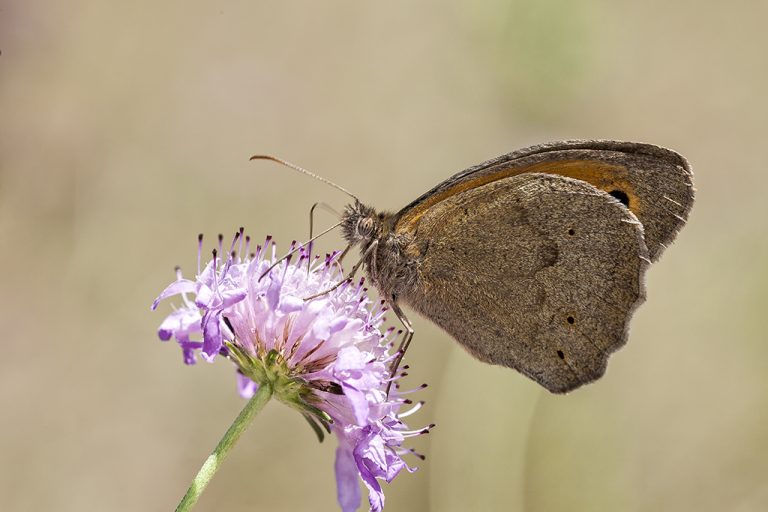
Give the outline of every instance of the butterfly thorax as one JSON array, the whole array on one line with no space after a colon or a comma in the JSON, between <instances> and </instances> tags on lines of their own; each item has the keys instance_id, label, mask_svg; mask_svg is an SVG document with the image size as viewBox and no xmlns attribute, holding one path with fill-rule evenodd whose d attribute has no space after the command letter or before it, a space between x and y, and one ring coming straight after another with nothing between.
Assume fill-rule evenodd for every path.
<instances>
[{"instance_id":1,"label":"butterfly thorax","mask_svg":"<svg viewBox=\"0 0 768 512\"><path fill-rule=\"evenodd\" d=\"M385 298L392 300L406 293L416 283L416 263L406 255L405 248L410 242L410 237L399 235L394 231L395 215L387 212L378 212L374 209L359 202L347 205L341 219L344 239L351 245L358 245L369 278Z\"/></svg>"}]
</instances>

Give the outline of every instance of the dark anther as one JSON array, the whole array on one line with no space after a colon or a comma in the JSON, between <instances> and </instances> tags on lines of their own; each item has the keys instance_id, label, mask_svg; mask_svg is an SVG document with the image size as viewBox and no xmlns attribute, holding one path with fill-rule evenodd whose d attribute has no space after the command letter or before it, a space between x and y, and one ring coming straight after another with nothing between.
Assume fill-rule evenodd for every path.
<instances>
[{"instance_id":1,"label":"dark anther","mask_svg":"<svg viewBox=\"0 0 768 512\"><path fill-rule=\"evenodd\" d=\"M224 322L233 334L235 332L230 320L228 317L224 316L225 317L222 317Z\"/></svg>"},{"instance_id":2,"label":"dark anther","mask_svg":"<svg viewBox=\"0 0 768 512\"><path fill-rule=\"evenodd\" d=\"M562 350L557 350L557 354L559 358L564 360L564 354Z\"/></svg>"},{"instance_id":3,"label":"dark anther","mask_svg":"<svg viewBox=\"0 0 768 512\"><path fill-rule=\"evenodd\" d=\"M315 381L312 385L316 388L326 392L337 395L343 395L344 393L342 387L337 383L333 382L319 381Z\"/></svg>"},{"instance_id":4,"label":"dark anther","mask_svg":"<svg viewBox=\"0 0 768 512\"><path fill-rule=\"evenodd\" d=\"M610 195L626 206L628 206L629 202L629 198L627 194L624 192L620 190L614 190L608 193L610 194Z\"/></svg>"},{"instance_id":5,"label":"dark anther","mask_svg":"<svg viewBox=\"0 0 768 512\"><path fill-rule=\"evenodd\" d=\"M342 388L339 384L334 382L330 382L329 384L328 382L328 388L325 390L328 392L337 395L343 395L344 393L343 389Z\"/></svg>"}]
</instances>

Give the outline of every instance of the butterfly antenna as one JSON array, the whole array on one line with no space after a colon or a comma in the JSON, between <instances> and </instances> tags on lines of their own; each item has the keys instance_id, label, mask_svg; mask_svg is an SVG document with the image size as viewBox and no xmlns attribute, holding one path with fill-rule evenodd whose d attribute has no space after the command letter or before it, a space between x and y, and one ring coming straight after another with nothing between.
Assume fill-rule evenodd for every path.
<instances>
[{"instance_id":1,"label":"butterfly antenna","mask_svg":"<svg viewBox=\"0 0 768 512\"><path fill-rule=\"evenodd\" d=\"M254 155L248 160L270 160L309 176L341 191L351 197L357 202L359 202L358 198L344 188L334 183L327 179L313 173L297 165L270 155Z\"/></svg>"}]
</instances>

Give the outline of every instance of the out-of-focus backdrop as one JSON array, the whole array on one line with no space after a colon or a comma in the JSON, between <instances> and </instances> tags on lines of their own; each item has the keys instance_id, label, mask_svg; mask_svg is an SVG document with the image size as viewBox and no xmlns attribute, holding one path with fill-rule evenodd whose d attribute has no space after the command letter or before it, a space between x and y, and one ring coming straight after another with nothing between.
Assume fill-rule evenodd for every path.
<instances>
[{"instance_id":1,"label":"out-of-focus backdrop","mask_svg":"<svg viewBox=\"0 0 768 512\"><path fill-rule=\"evenodd\" d=\"M526 145L564 138L610 138L653 142L682 152L693 164L698 195L689 224L648 275L648 300L635 315L629 345L613 356L605 379L567 396L551 396L515 372L478 363L426 320L416 318L417 337L408 355L413 386L428 381L427 404L409 423L439 425L414 443L429 459L385 488L388 510L621 511L747 511L768 509L768 235L766 145L768 70L765 2L492 0L488 2L444 1L147 1L123 2L3 0L0 10L0 297L0 509L5 511L172 510L201 462L242 406L227 361L184 367L178 347L157 341L155 330L169 306L152 314L148 304L173 277L173 265L194 269L197 232L230 234L242 224L257 239L270 232L283 246L308 234L308 206L320 199L341 208L347 198L331 188L266 162L248 163L251 153L274 153L332 179L381 209L396 209L460 169ZM259 416L200 501L199 511L337 510L333 472L334 438L320 446L300 416L274 402ZM340 247L340 239L328 238L325 249ZM319 224L331 224L332 215L320 213Z\"/></svg>"}]
</instances>

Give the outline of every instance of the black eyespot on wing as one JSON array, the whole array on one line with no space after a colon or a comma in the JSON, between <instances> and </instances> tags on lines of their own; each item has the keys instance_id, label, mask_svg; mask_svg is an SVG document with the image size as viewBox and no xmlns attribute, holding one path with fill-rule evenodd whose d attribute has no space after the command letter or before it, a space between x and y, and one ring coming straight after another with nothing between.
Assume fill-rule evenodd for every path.
<instances>
[{"instance_id":1,"label":"black eyespot on wing","mask_svg":"<svg viewBox=\"0 0 768 512\"><path fill-rule=\"evenodd\" d=\"M564 360L564 354L562 350L557 350L557 354L559 358Z\"/></svg>"},{"instance_id":2,"label":"black eyespot on wing","mask_svg":"<svg viewBox=\"0 0 768 512\"><path fill-rule=\"evenodd\" d=\"M567 320L568 323L572 325L573 324L575 323L575 320L573 316L568 316L566 320Z\"/></svg>"},{"instance_id":3,"label":"black eyespot on wing","mask_svg":"<svg viewBox=\"0 0 768 512\"><path fill-rule=\"evenodd\" d=\"M629 202L629 198L627 194L624 192L620 190L614 190L610 192L609 193L609 194L623 204L623 205L628 207Z\"/></svg>"},{"instance_id":4,"label":"black eyespot on wing","mask_svg":"<svg viewBox=\"0 0 768 512\"><path fill-rule=\"evenodd\" d=\"M575 230L572 228L568 230L568 235L570 236L574 236L575 234Z\"/></svg>"}]
</instances>

